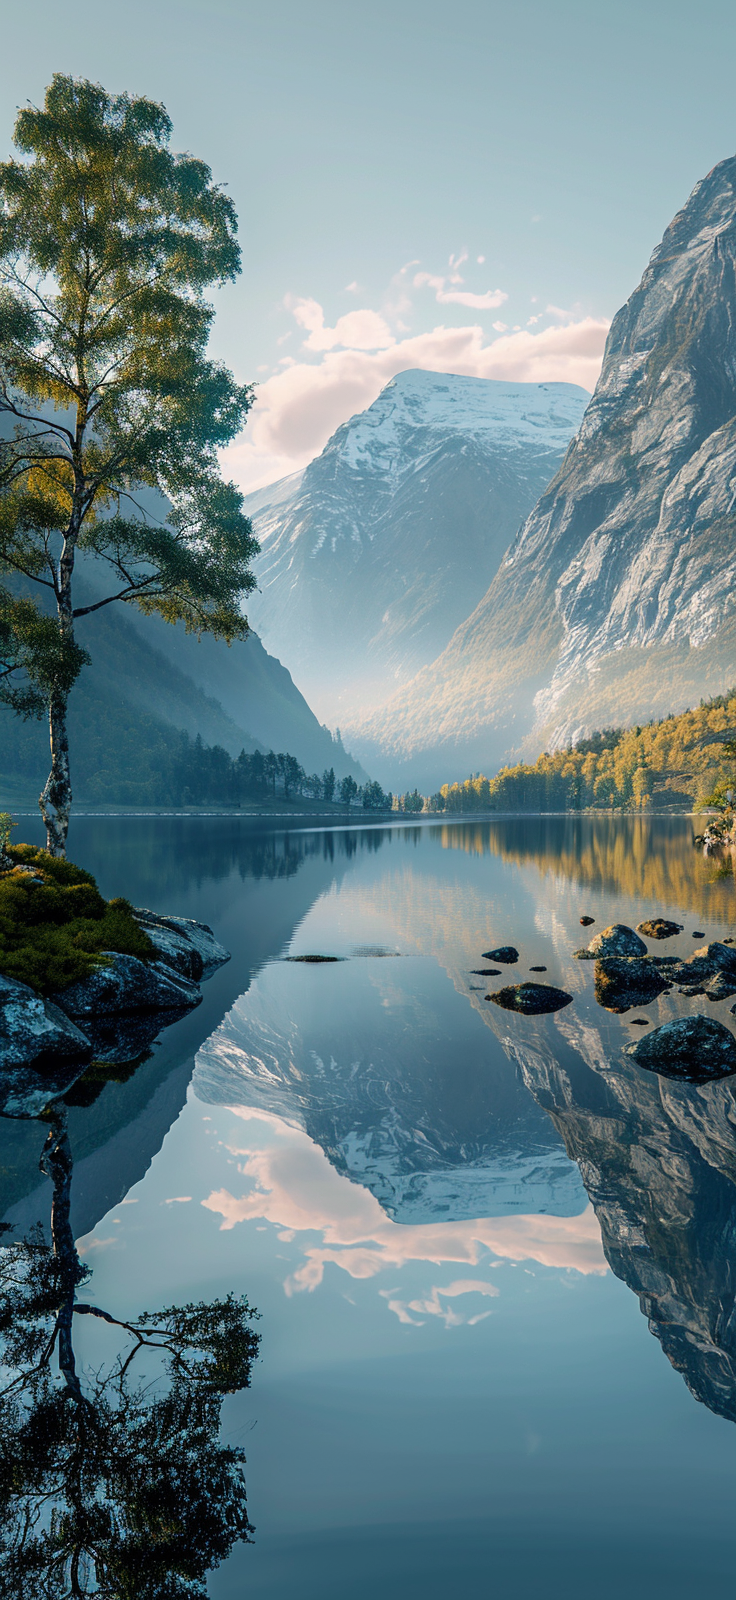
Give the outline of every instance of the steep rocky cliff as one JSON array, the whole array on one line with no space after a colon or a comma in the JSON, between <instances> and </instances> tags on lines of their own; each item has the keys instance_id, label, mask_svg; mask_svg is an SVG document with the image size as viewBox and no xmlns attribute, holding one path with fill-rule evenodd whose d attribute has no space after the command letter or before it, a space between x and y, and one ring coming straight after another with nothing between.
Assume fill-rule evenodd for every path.
<instances>
[{"instance_id":1,"label":"steep rocky cliff","mask_svg":"<svg viewBox=\"0 0 736 1600\"><path fill-rule=\"evenodd\" d=\"M513 749L531 751L562 744L597 727L657 717L727 687L736 675L736 614L733 583L736 560L736 158L730 158L701 181L663 236L637 289L613 321L598 386L560 470L524 523L483 600L457 631L440 657L362 727L362 749L379 748L395 759L451 776L456 769L491 764Z\"/></svg>"}]
</instances>

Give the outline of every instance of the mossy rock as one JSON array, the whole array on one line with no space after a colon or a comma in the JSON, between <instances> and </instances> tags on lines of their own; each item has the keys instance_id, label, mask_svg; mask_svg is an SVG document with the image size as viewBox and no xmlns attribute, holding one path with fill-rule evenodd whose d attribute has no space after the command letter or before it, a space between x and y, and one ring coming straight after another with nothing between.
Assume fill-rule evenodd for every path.
<instances>
[{"instance_id":1,"label":"mossy rock","mask_svg":"<svg viewBox=\"0 0 736 1600\"><path fill-rule=\"evenodd\" d=\"M9 846L6 855L14 865L0 875L0 973L24 983L43 996L89 977L96 967L108 964L101 951L132 955L147 961L157 955L152 943L135 919L130 902L119 897L105 902L91 874L69 862L51 856L48 852L28 845Z\"/></svg>"}]
</instances>

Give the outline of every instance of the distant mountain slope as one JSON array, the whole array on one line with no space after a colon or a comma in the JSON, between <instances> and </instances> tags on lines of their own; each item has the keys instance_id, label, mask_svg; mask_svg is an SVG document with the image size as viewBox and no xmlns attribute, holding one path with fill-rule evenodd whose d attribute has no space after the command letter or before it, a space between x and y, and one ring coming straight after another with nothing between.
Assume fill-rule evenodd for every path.
<instances>
[{"instance_id":1,"label":"distant mountain slope","mask_svg":"<svg viewBox=\"0 0 736 1600\"><path fill-rule=\"evenodd\" d=\"M361 751L388 755L391 774L402 767L431 783L441 773L494 764L511 750L553 748L607 724L647 720L722 691L734 680L736 657L736 158L721 162L696 188L655 251L639 286L612 324L599 384L561 469L526 521L487 593L438 658L361 727Z\"/></svg>"},{"instance_id":2,"label":"distant mountain slope","mask_svg":"<svg viewBox=\"0 0 736 1600\"><path fill-rule=\"evenodd\" d=\"M516 384L414 370L397 375L368 409L339 428L320 455L307 469L245 499L263 550L255 565L261 592L249 599L249 616L269 647L289 665L322 717L350 725L360 710L380 703L419 668L433 660L484 593L512 537L556 469L589 401L587 391L568 383Z\"/></svg>"},{"instance_id":3,"label":"distant mountain slope","mask_svg":"<svg viewBox=\"0 0 736 1600\"><path fill-rule=\"evenodd\" d=\"M76 798L116 798L121 745L126 747L125 774L131 780L140 773L142 793L174 729L225 747L231 755L260 748L288 751L311 773L333 765L338 778L350 773L362 784L368 775L319 722L282 664L266 652L256 634L230 647L207 637L201 640L155 617L146 617L133 606L113 605L80 620L77 634L92 656L92 667L84 669L70 699L70 733ZM48 770L48 734L44 723L21 723L10 711L0 707L0 783L13 802L27 790L36 793ZM77 578L77 603L86 604L100 591L100 578L86 562Z\"/></svg>"}]
</instances>

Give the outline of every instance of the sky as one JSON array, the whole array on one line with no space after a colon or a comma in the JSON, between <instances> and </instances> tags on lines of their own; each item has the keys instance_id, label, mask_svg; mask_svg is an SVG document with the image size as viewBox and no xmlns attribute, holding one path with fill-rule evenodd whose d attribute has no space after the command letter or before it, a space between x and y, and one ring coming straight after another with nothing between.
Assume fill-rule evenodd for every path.
<instances>
[{"instance_id":1,"label":"sky","mask_svg":"<svg viewBox=\"0 0 736 1600\"><path fill-rule=\"evenodd\" d=\"M53 71L70 73L164 102L174 122L173 147L202 157L233 196L239 216L244 269L236 282L217 292L212 351L258 391L246 430L226 453L227 472L246 490L265 485L307 464L341 422L368 406L394 373L413 367L524 381L567 381L594 387L611 318L638 282L652 249L700 176L736 150L736 6L719 0L482 0L266 0L77 0L72 9L44 0L23 8L3 0L0 72L0 151L9 156L16 109L40 102Z\"/></svg>"}]
</instances>

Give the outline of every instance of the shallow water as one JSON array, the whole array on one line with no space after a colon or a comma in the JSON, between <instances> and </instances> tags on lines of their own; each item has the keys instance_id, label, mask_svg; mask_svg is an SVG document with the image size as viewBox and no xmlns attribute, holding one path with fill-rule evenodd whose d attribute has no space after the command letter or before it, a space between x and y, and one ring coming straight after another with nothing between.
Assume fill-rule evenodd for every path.
<instances>
[{"instance_id":1,"label":"shallow water","mask_svg":"<svg viewBox=\"0 0 736 1600\"><path fill-rule=\"evenodd\" d=\"M685 923L685 931L653 951L692 954L695 928L711 939L736 932L734 881L694 850L688 821L558 819L289 832L229 819L77 820L69 853L96 874L104 893L209 923L233 957L205 986L203 1005L168 1031L129 1081L108 1084L92 1105L70 1104L73 1227L94 1277L79 1293L121 1318L149 1307L245 1292L261 1313L262 1346L251 1389L226 1401L224 1433L246 1447L248 1502L256 1543L239 1547L208 1579L212 1596L318 1600L463 1595L480 1586L503 1598L669 1599L730 1592L736 1549L736 1282L736 1079L698 1088L656 1078L623 1055L634 1015L654 1022L700 1010L734 1027L729 1004L670 996L618 1018L594 1001L592 967L571 953L605 924L663 914ZM1 1122L4 1216L20 1232L48 1214L51 1186L38 1177L42 1124ZM517 1017L487 1003L488 990L529 977L535 965L574 1002L550 1017ZM499 978L482 978L483 952L510 942L521 958ZM100 1340L85 1318L78 1359L95 1362ZM319 965L284 960L308 953L342 958Z\"/></svg>"}]
</instances>

